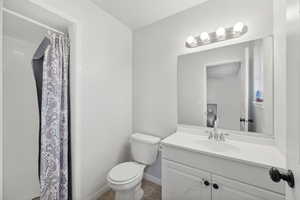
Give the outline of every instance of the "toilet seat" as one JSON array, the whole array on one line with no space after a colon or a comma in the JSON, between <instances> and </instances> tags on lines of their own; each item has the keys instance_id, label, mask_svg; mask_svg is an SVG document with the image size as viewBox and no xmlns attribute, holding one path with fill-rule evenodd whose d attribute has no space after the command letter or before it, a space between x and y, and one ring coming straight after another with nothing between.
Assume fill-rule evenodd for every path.
<instances>
[{"instance_id":1,"label":"toilet seat","mask_svg":"<svg viewBox=\"0 0 300 200\"><path fill-rule=\"evenodd\" d=\"M108 178L111 183L118 184L124 184L129 183L133 181L143 175L143 171L145 166L135 162L126 162L118 165L111 169L111 170L108 175Z\"/></svg>"}]
</instances>

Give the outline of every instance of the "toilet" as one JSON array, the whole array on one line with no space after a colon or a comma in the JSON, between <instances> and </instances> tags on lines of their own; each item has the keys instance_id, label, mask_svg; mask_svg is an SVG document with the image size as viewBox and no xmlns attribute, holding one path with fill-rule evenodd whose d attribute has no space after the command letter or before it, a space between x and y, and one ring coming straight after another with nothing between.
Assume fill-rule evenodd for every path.
<instances>
[{"instance_id":1,"label":"toilet","mask_svg":"<svg viewBox=\"0 0 300 200\"><path fill-rule=\"evenodd\" d=\"M141 187L141 183L145 167L150 165L154 163L157 158L158 150L159 148L160 138L138 133L134 133L136 134L131 135L130 139L131 155L134 161L121 163L111 169L107 176L107 180L109 185L115 192L115 200L141 200L144 193Z\"/></svg>"}]
</instances>

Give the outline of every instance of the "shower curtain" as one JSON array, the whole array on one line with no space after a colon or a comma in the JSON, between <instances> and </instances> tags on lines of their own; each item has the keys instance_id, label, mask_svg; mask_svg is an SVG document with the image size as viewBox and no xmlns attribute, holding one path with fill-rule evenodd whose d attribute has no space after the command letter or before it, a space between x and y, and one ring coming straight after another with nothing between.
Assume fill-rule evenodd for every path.
<instances>
[{"instance_id":1,"label":"shower curtain","mask_svg":"<svg viewBox=\"0 0 300 200\"><path fill-rule=\"evenodd\" d=\"M40 145L39 158L40 195L40 200L72 200L71 181L71 149L70 126L70 110L69 79L69 54L70 50L69 45L69 39L62 35L49 32L34 55L33 64L34 75L36 80L40 117L40 132L39 141Z\"/></svg>"}]
</instances>

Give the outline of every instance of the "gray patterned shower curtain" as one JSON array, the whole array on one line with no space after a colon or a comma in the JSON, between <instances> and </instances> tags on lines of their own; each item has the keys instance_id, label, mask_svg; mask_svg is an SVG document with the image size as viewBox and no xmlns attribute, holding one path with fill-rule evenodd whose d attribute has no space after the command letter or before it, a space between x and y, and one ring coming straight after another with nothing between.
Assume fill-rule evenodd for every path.
<instances>
[{"instance_id":1,"label":"gray patterned shower curtain","mask_svg":"<svg viewBox=\"0 0 300 200\"><path fill-rule=\"evenodd\" d=\"M69 54L70 50L69 45L69 39L62 35L54 33L48 33L47 37L43 41L36 54L39 59L33 59L33 67L35 75L39 97L40 109L40 153L39 157L40 171L40 200L71 200L71 180L70 133L69 76ZM39 62L43 66L35 66L35 60L38 65Z\"/></svg>"}]
</instances>

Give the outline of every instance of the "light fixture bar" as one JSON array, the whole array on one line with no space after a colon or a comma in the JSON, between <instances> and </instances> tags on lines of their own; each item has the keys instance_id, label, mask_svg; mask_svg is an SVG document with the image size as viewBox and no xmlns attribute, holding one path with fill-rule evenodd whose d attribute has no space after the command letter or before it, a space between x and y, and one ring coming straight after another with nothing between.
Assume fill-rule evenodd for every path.
<instances>
[{"instance_id":1,"label":"light fixture bar","mask_svg":"<svg viewBox=\"0 0 300 200\"><path fill-rule=\"evenodd\" d=\"M246 33L248 32L248 27L239 22L235 26L227 28L225 28L225 32L223 36L221 37L215 32L208 33L208 37L205 32L200 35L196 36L191 36L188 38L190 39L185 42L185 46L188 48L194 48L218 42L236 38L240 37ZM194 38L194 42L190 42L192 37ZM202 40L204 35L205 35L206 40ZM218 29L220 34L221 31L222 33L221 29ZM202 34L202 38L201 40L201 36Z\"/></svg>"}]
</instances>

